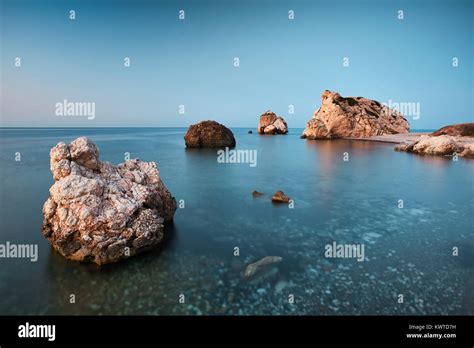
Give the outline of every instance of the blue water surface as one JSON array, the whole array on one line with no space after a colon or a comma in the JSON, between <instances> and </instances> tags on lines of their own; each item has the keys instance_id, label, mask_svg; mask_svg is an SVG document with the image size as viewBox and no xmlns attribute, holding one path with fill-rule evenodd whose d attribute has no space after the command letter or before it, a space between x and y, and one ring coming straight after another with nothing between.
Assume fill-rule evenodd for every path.
<instances>
[{"instance_id":1,"label":"blue water surface","mask_svg":"<svg viewBox=\"0 0 474 348\"><path fill-rule=\"evenodd\" d=\"M257 315L420 314L474 314L473 160L422 156L395 152L392 144L350 140L310 141L299 139L302 129L291 129L288 135L264 136L248 133L248 129L233 129L237 142L237 149L257 150L257 165L217 163L216 150L186 150L183 138L186 128L91 128L87 129L0 129L0 243L33 243L39 246L39 258L36 263L25 259L0 259L0 314L192 314ZM87 136L99 146L101 159L117 164L123 162L126 155L156 162L164 182L183 207L176 211L174 223L166 228L168 239L161 248L116 264L101 267L66 260L52 249L41 234L42 208L53 180L49 168L49 150L60 141L68 142L80 136ZM361 262L353 258L328 258L324 256L325 246L334 242L365 245L365 260ZM242 276L246 265L268 255L283 257L283 261L249 281ZM270 197L278 189L292 198L292 206L271 204ZM262 191L263 196L252 198L252 190ZM180 294L186 295L184 304L178 301Z\"/></svg>"}]
</instances>

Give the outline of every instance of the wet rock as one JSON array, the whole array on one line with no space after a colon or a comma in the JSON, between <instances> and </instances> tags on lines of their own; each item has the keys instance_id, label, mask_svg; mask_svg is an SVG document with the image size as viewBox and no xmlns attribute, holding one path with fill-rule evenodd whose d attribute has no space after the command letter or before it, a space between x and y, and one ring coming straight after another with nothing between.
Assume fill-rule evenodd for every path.
<instances>
[{"instance_id":1,"label":"wet rock","mask_svg":"<svg viewBox=\"0 0 474 348\"><path fill-rule=\"evenodd\" d=\"M247 266L244 272L244 276L245 278L249 278L260 272L265 268L270 265L278 263L282 261L282 257L276 256L267 256L255 262L248 265Z\"/></svg>"},{"instance_id":2,"label":"wet rock","mask_svg":"<svg viewBox=\"0 0 474 348\"><path fill-rule=\"evenodd\" d=\"M272 197L272 202L279 203L289 203L290 199L289 197L285 195L283 191L277 191Z\"/></svg>"},{"instance_id":3,"label":"wet rock","mask_svg":"<svg viewBox=\"0 0 474 348\"><path fill-rule=\"evenodd\" d=\"M269 110L260 116L258 128L258 133L263 134L284 134L288 133L288 129L286 121L281 117L278 116L270 110Z\"/></svg>"},{"instance_id":4,"label":"wet rock","mask_svg":"<svg viewBox=\"0 0 474 348\"><path fill-rule=\"evenodd\" d=\"M172 221L177 203L162 181L154 162L143 162L137 159L130 160L115 167L109 163L99 161L99 152L95 144L85 137L81 137L67 145L61 142L50 150L51 169L55 182L50 189L50 196L44 204L43 209L44 218L42 232L54 248L66 258L77 261L90 261L99 264L115 262L158 245L163 238L164 223Z\"/></svg>"},{"instance_id":5,"label":"wet rock","mask_svg":"<svg viewBox=\"0 0 474 348\"><path fill-rule=\"evenodd\" d=\"M258 191L254 190L252 193L253 198L254 197L258 197L264 194Z\"/></svg>"},{"instance_id":6,"label":"wet rock","mask_svg":"<svg viewBox=\"0 0 474 348\"><path fill-rule=\"evenodd\" d=\"M215 121L204 121L190 126L184 138L186 147L191 148L208 148L231 147L236 147L236 142L234 136L231 130Z\"/></svg>"},{"instance_id":7,"label":"wet rock","mask_svg":"<svg viewBox=\"0 0 474 348\"><path fill-rule=\"evenodd\" d=\"M326 90L322 95L321 107L314 113L313 117L308 123L301 137L311 139L324 139L354 137L368 137L377 135L403 133L409 132L409 125L406 119L398 112L389 108L374 100L361 97L342 97L339 93Z\"/></svg>"}]
</instances>

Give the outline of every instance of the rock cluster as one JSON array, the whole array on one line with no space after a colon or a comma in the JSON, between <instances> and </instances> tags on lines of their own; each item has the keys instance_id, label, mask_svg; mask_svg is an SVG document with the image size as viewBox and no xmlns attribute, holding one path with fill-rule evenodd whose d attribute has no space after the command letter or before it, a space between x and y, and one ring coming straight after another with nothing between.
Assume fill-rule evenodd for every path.
<instances>
[{"instance_id":1,"label":"rock cluster","mask_svg":"<svg viewBox=\"0 0 474 348\"><path fill-rule=\"evenodd\" d=\"M368 137L377 135L403 133L409 132L409 125L406 119L398 112L389 108L374 100L361 97L342 97L339 93L326 90L321 97L322 102L320 108L314 113L313 117L308 123L301 137L311 139L324 139L354 137Z\"/></svg>"},{"instance_id":2,"label":"rock cluster","mask_svg":"<svg viewBox=\"0 0 474 348\"><path fill-rule=\"evenodd\" d=\"M186 147L191 148L210 148L231 147L235 147L236 143L234 136L231 130L215 121L208 120L190 126L184 138Z\"/></svg>"},{"instance_id":3,"label":"rock cluster","mask_svg":"<svg viewBox=\"0 0 474 348\"><path fill-rule=\"evenodd\" d=\"M288 127L286 122L283 118L278 116L270 110L269 110L260 116L258 128L258 134L284 134L288 133Z\"/></svg>"},{"instance_id":4,"label":"rock cluster","mask_svg":"<svg viewBox=\"0 0 474 348\"><path fill-rule=\"evenodd\" d=\"M456 154L462 157L474 157L474 143L470 142L464 142L462 137L456 137L448 135L431 136L425 135L413 142L398 144L395 148L396 151L402 151L420 154L432 155L451 156Z\"/></svg>"},{"instance_id":5,"label":"rock cluster","mask_svg":"<svg viewBox=\"0 0 474 348\"><path fill-rule=\"evenodd\" d=\"M49 190L50 195L43 207L44 218L42 232L54 248L66 258L77 261L90 261L100 265L115 262L156 246L162 241L164 234L164 223L172 221L176 208L176 202L160 178L155 162L143 162L137 159L129 160L115 167L109 163L100 161L98 148L87 137L79 137L68 145L62 141L50 150L51 171L55 181Z\"/></svg>"}]
</instances>

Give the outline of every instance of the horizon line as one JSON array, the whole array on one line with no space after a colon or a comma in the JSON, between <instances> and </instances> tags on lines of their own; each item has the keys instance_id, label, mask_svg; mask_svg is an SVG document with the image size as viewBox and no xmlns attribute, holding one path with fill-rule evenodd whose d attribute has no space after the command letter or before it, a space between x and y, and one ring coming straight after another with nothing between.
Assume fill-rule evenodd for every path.
<instances>
[{"instance_id":1,"label":"horizon line","mask_svg":"<svg viewBox=\"0 0 474 348\"><path fill-rule=\"evenodd\" d=\"M188 129L191 125L189 126L107 126L85 127L45 127L23 126L0 126L0 129L142 129L149 128L153 129L160 128L167 128L171 129L176 128L181 128ZM434 131L441 128L411 128L409 132L410 133L416 130L423 130ZM226 126L227 128L242 129L248 129L253 130L254 128L259 129L256 127L245 127L247 126L232 127ZM288 129L305 129L305 127L288 127Z\"/></svg>"}]
</instances>

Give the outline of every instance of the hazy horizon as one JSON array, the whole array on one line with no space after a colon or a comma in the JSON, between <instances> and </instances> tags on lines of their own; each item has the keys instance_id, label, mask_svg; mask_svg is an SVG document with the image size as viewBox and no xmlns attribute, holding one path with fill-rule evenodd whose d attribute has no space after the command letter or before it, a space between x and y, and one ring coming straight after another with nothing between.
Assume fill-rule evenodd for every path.
<instances>
[{"instance_id":1,"label":"hazy horizon","mask_svg":"<svg viewBox=\"0 0 474 348\"><path fill-rule=\"evenodd\" d=\"M1 2L1 106L0 127L184 127L210 118L231 127L257 127L259 115L269 109L285 118L290 128L303 128L319 106L321 93L327 88L346 96L361 96L383 102L417 103L420 107L420 118L407 117L412 129L436 129L449 124L473 122L473 31L471 19L474 4L470 1L413 1L381 2L369 0L364 2L336 1L219 1L210 0L188 1L57 1L7 0ZM95 103L96 113L94 119L79 117L59 117L55 115L55 103L65 101ZM124 67L124 57L130 57L131 67ZM76 11L74 20L68 19L71 8ZM21 67L15 67L15 57L21 57ZM180 9L185 11L185 20L178 19ZM240 58L240 67L234 67L234 57ZM343 57L349 58L349 66L343 67ZM458 59L459 66L452 67L453 56ZM185 105L185 114L179 114L179 105ZM403 21L397 18L399 10L403 10ZM294 19L287 18L290 10L294 11ZM294 114L289 114L289 105L294 105Z\"/></svg>"}]
</instances>

